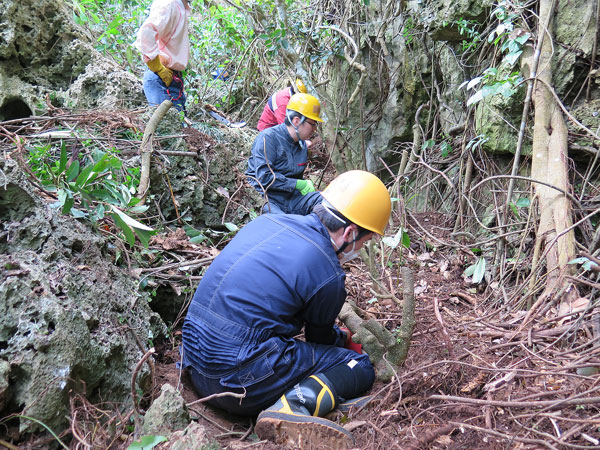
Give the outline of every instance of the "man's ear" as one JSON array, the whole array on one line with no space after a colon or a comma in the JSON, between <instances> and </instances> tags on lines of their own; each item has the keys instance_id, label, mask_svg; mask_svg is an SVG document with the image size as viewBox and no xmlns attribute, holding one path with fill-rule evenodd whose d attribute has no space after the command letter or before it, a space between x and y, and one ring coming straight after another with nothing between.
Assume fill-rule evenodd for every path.
<instances>
[{"instance_id":1,"label":"man's ear","mask_svg":"<svg viewBox=\"0 0 600 450\"><path fill-rule=\"evenodd\" d=\"M357 232L358 228L355 224L351 224L345 228L344 231L343 238L344 242L352 242L354 238L355 233Z\"/></svg>"}]
</instances>

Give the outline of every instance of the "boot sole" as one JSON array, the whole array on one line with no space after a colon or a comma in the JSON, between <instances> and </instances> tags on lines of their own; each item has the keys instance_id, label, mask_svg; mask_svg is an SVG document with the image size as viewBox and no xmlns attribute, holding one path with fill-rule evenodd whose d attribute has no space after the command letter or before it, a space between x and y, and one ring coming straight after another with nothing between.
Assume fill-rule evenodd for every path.
<instances>
[{"instance_id":1,"label":"boot sole","mask_svg":"<svg viewBox=\"0 0 600 450\"><path fill-rule=\"evenodd\" d=\"M365 396L352 399L339 404L336 409L345 414L349 413L352 408L356 409L361 408L368 404L373 400L374 396Z\"/></svg>"},{"instance_id":2,"label":"boot sole","mask_svg":"<svg viewBox=\"0 0 600 450\"><path fill-rule=\"evenodd\" d=\"M256 433L262 440L270 440L280 445L284 444L305 450L317 449L338 450L346 450L354 447L355 441L352 434L334 422L318 417L299 415L294 415L272 411L264 411L258 416L255 428Z\"/></svg>"}]
</instances>

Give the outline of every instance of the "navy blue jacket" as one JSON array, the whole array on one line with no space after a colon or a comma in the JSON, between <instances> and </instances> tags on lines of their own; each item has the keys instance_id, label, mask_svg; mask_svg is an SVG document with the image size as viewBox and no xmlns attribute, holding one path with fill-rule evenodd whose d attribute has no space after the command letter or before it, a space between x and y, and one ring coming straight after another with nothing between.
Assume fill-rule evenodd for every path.
<instances>
[{"instance_id":1,"label":"navy blue jacket","mask_svg":"<svg viewBox=\"0 0 600 450\"><path fill-rule=\"evenodd\" d=\"M276 361L278 357L285 357L285 348L275 343L287 342L291 345L304 326L306 341L341 346L346 335L333 325L346 297L344 272L331 244L329 233L314 213L306 216L266 214L258 217L243 228L215 259L204 275L191 302L183 327L183 365L192 366L203 375L214 377L236 372L247 363L268 357L269 361Z\"/></svg>"},{"instance_id":2,"label":"navy blue jacket","mask_svg":"<svg viewBox=\"0 0 600 450\"><path fill-rule=\"evenodd\" d=\"M302 178L308 159L308 152L306 146L294 141L290 135L285 123L263 130L255 140L251 152L246 173L249 183L263 196L263 190L268 188L268 192L294 193L297 180Z\"/></svg>"}]
</instances>

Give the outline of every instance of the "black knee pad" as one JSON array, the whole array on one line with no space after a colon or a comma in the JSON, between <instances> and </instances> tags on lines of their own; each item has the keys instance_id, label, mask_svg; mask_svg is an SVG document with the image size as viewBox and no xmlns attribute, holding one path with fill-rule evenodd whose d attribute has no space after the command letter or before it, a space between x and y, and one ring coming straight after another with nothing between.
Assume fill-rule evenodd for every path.
<instances>
[{"instance_id":1,"label":"black knee pad","mask_svg":"<svg viewBox=\"0 0 600 450\"><path fill-rule=\"evenodd\" d=\"M351 360L350 362L339 365L325 371L322 373L333 383L338 396L344 399L349 399L357 397L371 388L375 379L375 373L372 365L361 363L355 360Z\"/></svg>"}]
</instances>

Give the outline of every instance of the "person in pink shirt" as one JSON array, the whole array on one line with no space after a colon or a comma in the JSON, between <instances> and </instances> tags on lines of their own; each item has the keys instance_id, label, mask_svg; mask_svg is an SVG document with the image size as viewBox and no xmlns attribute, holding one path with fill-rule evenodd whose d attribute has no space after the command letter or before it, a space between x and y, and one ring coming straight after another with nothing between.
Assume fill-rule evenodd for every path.
<instances>
[{"instance_id":1,"label":"person in pink shirt","mask_svg":"<svg viewBox=\"0 0 600 450\"><path fill-rule=\"evenodd\" d=\"M137 38L134 45L142 54L144 62L148 67L144 73L143 84L144 92L148 101L152 105L157 105L166 100L171 100L176 108L180 111L185 111L185 98L182 72L187 66L189 60L190 48L188 30L190 7L188 0L154 0L151 6L150 13L137 33Z\"/></svg>"}]
</instances>

